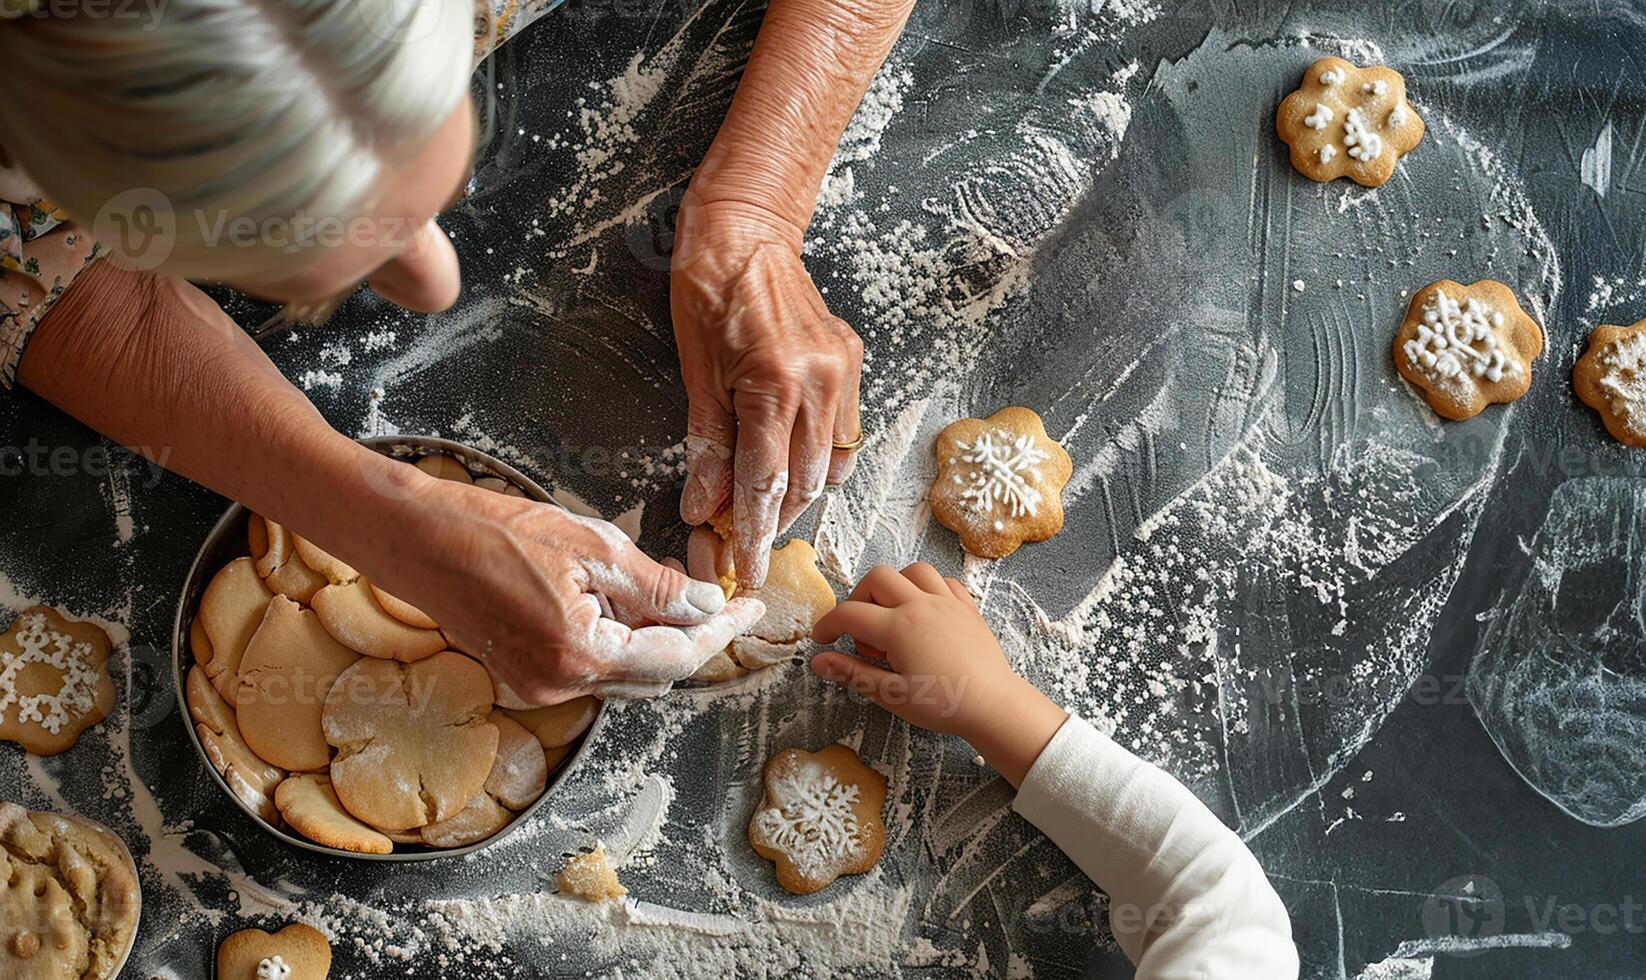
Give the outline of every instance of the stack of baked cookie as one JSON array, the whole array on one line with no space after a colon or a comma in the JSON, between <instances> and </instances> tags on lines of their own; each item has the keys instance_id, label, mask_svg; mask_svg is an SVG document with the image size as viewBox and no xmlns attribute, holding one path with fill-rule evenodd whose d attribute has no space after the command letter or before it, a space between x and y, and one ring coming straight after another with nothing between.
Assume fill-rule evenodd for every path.
<instances>
[{"instance_id":1,"label":"stack of baked cookie","mask_svg":"<svg viewBox=\"0 0 1646 980\"><path fill-rule=\"evenodd\" d=\"M434 619L372 584L355 569L275 523L253 515L248 526L248 555L230 560L208 584L189 632L194 660L187 679L187 700L201 746L236 797L268 823L287 826L319 844L362 853L389 853L398 845L443 848L464 847L492 836L537 799L599 712L592 696L541 709L512 709L482 663L452 649ZM451 457L431 456L417 463L440 477L478 482ZM514 488L494 478L485 478L500 493Z\"/></svg>"}]
</instances>

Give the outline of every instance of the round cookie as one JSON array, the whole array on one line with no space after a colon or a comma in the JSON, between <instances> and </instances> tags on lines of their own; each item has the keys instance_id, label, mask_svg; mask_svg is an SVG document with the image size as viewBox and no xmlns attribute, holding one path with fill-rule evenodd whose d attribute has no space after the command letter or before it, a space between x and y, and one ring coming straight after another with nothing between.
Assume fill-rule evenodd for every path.
<instances>
[{"instance_id":1,"label":"round cookie","mask_svg":"<svg viewBox=\"0 0 1646 980\"><path fill-rule=\"evenodd\" d=\"M336 585L351 583L360 577L360 573L352 567L301 536L292 535L293 547L298 558L302 560L306 566L325 578L330 583Z\"/></svg>"},{"instance_id":2,"label":"round cookie","mask_svg":"<svg viewBox=\"0 0 1646 980\"><path fill-rule=\"evenodd\" d=\"M202 664L220 694L232 705L237 697L238 669L246 647L260 624L273 593L257 574L253 559L242 557L230 562L217 572L203 593L197 615L202 622L212 656Z\"/></svg>"},{"instance_id":3,"label":"round cookie","mask_svg":"<svg viewBox=\"0 0 1646 980\"><path fill-rule=\"evenodd\" d=\"M316 593L312 604L322 626L340 643L368 657L414 662L433 655L447 648L446 638L436 629L422 629L409 625L386 612L374 596L369 582L361 577L349 582L330 585Z\"/></svg>"},{"instance_id":4,"label":"round cookie","mask_svg":"<svg viewBox=\"0 0 1646 980\"><path fill-rule=\"evenodd\" d=\"M374 597L385 612L401 622L420 629L436 630L440 627L433 619L416 607L371 584L370 588Z\"/></svg>"},{"instance_id":5,"label":"round cookie","mask_svg":"<svg viewBox=\"0 0 1646 980\"><path fill-rule=\"evenodd\" d=\"M418 459L414 465L425 473L438 479L471 484L476 481L466 466L453 457L441 454L434 454Z\"/></svg>"},{"instance_id":6,"label":"round cookie","mask_svg":"<svg viewBox=\"0 0 1646 980\"><path fill-rule=\"evenodd\" d=\"M556 705L522 710L505 710L504 714L513 719L534 735L546 750L568 745L585 732L592 724L599 711L600 701L592 696L585 695Z\"/></svg>"},{"instance_id":7,"label":"round cookie","mask_svg":"<svg viewBox=\"0 0 1646 980\"><path fill-rule=\"evenodd\" d=\"M231 934L219 946L216 957L215 980L325 980L329 973L333 953L324 934L304 923L293 923L272 935L260 929L247 929Z\"/></svg>"},{"instance_id":8,"label":"round cookie","mask_svg":"<svg viewBox=\"0 0 1646 980\"><path fill-rule=\"evenodd\" d=\"M493 704L493 686L485 667L464 655L447 651L411 664L363 657L339 677L328 696L322 721L327 741L338 750L329 770L338 799L351 814L382 830L399 831L452 819L482 790L496 756L500 733L487 719Z\"/></svg>"},{"instance_id":9,"label":"round cookie","mask_svg":"<svg viewBox=\"0 0 1646 980\"><path fill-rule=\"evenodd\" d=\"M270 603L262 623L246 649L240 667L236 717L245 742L258 757L287 770L298 772L322 770L330 763L331 751L323 732L321 719L329 692L337 677L360 657L326 632L315 613L284 597L276 595Z\"/></svg>"},{"instance_id":10,"label":"round cookie","mask_svg":"<svg viewBox=\"0 0 1646 980\"><path fill-rule=\"evenodd\" d=\"M1467 286L1445 279L1421 290L1413 297L1406 318L1393 343L1393 355L1398 374L1422 392L1434 412L1446 418L1461 421L1475 417L1489 405L1516 401L1530 389L1533 363L1543 352L1544 338L1541 328L1520 306L1511 288L1489 279Z\"/></svg>"},{"instance_id":11,"label":"round cookie","mask_svg":"<svg viewBox=\"0 0 1646 980\"><path fill-rule=\"evenodd\" d=\"M1064 517L1061 494L1074 469L1068 453L1046 434L1041 418L1028 408L1012 407L1000 410L986 420L964 419L951 424L938 435L934 448L938 471L928 497L936 520L957 533L966 552L992 560L1010 555L1025 542L1045 541L1063 528Z\"/></svg>"},{"instance_id":12,"label":"round cookie","mask_svg":"<svg viewBox=\"0 0 1646 980\"><path fill-rule=\"evenodd\" d=\"M505 828L513 817L512 813L499 804L489 793L483 791L478 793L456 814L449 819L429 824L422 828L420 834L422 842L432 847L443 848L463 847L485 840Z\"/></svg>"},{"instance_id":13,"label":"round cookie","mask_svg":"<svg viewBox=\"0 0 1646 980\"><path fill-rule=\"evenodd\" d=\"M1315 62L1306 73L1300 89L1288 96L1277 111L1276 126L1279 137L1290 146L1292 163L1297 170L1314 181L1329 182L1345 176L1368 188L1380 186L1392 177L1401 158L1420 144L1425 132L1425 122L1407 100L1404 77L1386 67L1360 68L1341 58L1327 57Z\"/></svg>"},{"instance_id":14,"label":"round cookie","mask_svg":"<svg viewBox=\"0 0 1646 980\"><path fill-rule=\"evenodd\" d=\"M305 773L290 776L281 783L275 792L275 802L282 816L291 827L310 839L325 846L361 853L385 854L392 852L394 844L387 836L357 819L342 806L331 780L324 774Z\"/></svg>"},{"instance_id":15,"label":"round cookie","mask_svg":"<svg viewBox=\"0 0 1646 980\"><path fill-rule=\"evenodd\" d=\"M327 578L309 567L296 552L296 536L289 533L280 525L254 514L249 520L248 528L255 568L272 591L307 605L319 590L330 583Z\"/></svg>"},{"instance_id":16,"label":"round cookie","mask_svg":"<svg viewBox=\"0 0 1646 980\"><path fill-rule=\"evenodd\" d=\"M0 640L0 739L16 742L33 755L54 755L69 749L86 729L100 722L114 706L114 689L106 667L112 649L108 635L94 624L69 620L46 606L35 606L20 612Z\"/></svg>"},{"instance_id":17,"label":"round cookie","mask_svg":"<svg viewBox=\"0 0 1646 980\"><path fill-rule=\"evenodd\" d=\"M513 810L525 809L544 792L549 771L545 750L534 735L502 711L493 709L486 719L497 728L499 736L495 760L482 789L504 806Z\"/></svg>"},{"instance_id":18,"label":"round cookie","mask_svg":"<svg viewBox=\"0 0 1646 980\"><path fill-rule=\"evenodd\" d=\"M246 742L239 728L235 712L218 694L198 664L190 669L186 684L186 698L197 736L211 764L228 785L234 795L267 822L278 825L281 816L273 801L275 792L287 773L258 757Z\"/></svg>"},{"instance_id":19,"label":"round cookie","mask_svg":"<svg viewBox=\"0 0 1646 980\"><path fill-rule=\"evenodd\" d=\"M1646 319L1629 327L1600 325L1591 333L1586 351L1573 367L1574 386L1578 398L1599 413L1609 433L1621 444L1646 449Z\"/></svg>"},{"instance_id":20,"label":"round cookie","mask_svg":"<svg viewBox=\"0 0 1646 980\"><path fill-rule=\"evenodd\" d=\"M820 890L844 874L864 874L876 864L885 848L885 833L881 815L887 786L885 778L862 762L851 748L834 743L814 753L788 748L769 760L764 770L764 795L749 823L748 838L755 852L775 863L778 883L793 894L806 895Z\"/></svg>"}]
</instances>

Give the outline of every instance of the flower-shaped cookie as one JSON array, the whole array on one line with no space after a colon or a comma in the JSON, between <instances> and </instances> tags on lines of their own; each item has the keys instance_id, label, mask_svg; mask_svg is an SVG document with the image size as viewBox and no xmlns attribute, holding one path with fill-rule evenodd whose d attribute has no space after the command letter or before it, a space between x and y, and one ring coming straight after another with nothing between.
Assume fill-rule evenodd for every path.
<instances>
[{"instance_id":1,"label":"flower-shaped cookie","mask_svg":"<svg viewBox=\"0 0 1646 980\"><path fill-rule=\"evenodd\" d=\"M37 605L20 613L0 641L0 739L14 741L34 755L56 755L73 745L83 731L102 720L113 707L114 691L106 666L111 651L108 635L94 624L68 620L49 608Z\"/></svg>"},{"instance_id":2,"label":"flower-shaped cookie","mask_svg":"<svg viewBox=\"0 0 1646 980\"><path fill-rule=\"evenodd\" d=\"M1614 438L1625 445L1646 448L1646 319L1630 327L1601 325L1591 333L1587 350L1574 366L1574 386L1579 399L1600 413L1608 430Z\"/></svg>"},{"instance_id":3,"label":"flower-shaped cookie","mask_svg":"<svg viewBox=\"0 0 1646 980\"><path fill-rule=\"evenodd\" d=\"M813 754L792 748L776 754L764 768L764 797L751 819L747 835L755 852L775 862L778 883L791 893L805 895L822 889L844 874L861 874L871 870L885 849L885 834L881 815L886 793L886 779L860 761L856 753L846 745L832 744Z\"/></svg>"},{"instance_id":4,"label":"flower-shaped cookie","mask_svg":"<svg viewBox=\"0 0 1646 980\"><path fill-rule=\"evenodd\" d=\"M1425 123L1407 101L1404 77L1387 67L1359 68L1344 59L1329 56L1312 64L1300 88L1285 99L1277 115L1276 127L1280 138L1290 146L1293 165L1305 176L1325 183L1346 176L1362 185L1376 188L1391 178L1401 157L1416 147L1424 137Z\"/></svg>"},{"instance_id":5,"label":"flower-shaped cookie","mask_svg":"<svg viewBox=\"0 0 1646 980\"><path fill-rule=\"evenodd\" d=\"M1394 361L1401 376L1422 391L1433 410L1447 419L1466 420L1479 414L1487 405L1516 401L1530 389L1532 362L1543 352L1543 330L1520 307L1513 291L1503 284L1487 280L1467 286L1446 279L1426 287L1415 296L1393 346Z\"/></svg>"},{"instance_id":6,"label":"flower-shaped cookie","mask_svg":"<svg viewBox=\"0 0 1646 980\"><path fill-rule=\"evenodd\" d=\"M940 432L934 447L938 471L928 499L938 521L958 534L966 551L983 558L1002 558L1015 552L1023 543L1047 540L1063 528L1064 517L1061 494L1072 473L1072 461L1062 446L1047 436L1039 415L1026 408L1012 407L1001 410L985 420L963 418Z\"/></svg>"}]
</instances>

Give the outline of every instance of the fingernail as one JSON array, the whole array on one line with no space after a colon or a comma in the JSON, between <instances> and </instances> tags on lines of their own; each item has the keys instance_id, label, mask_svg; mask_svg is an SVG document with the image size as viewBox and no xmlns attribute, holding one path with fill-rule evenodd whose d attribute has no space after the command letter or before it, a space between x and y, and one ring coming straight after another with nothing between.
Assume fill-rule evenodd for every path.
<instances>
[{"instance_id":1,"label":"fingernail","mask_svg":"<svg viewBox=\"0 0 1646 980\"><path fill-rule=\"evenodd\" d=\"M693 580L687 587L685 597L695 610L706 615L713 615L718 613L725 607L727 600L724 592L718 583L702 582Z\"/></svg>"}]
</instances>

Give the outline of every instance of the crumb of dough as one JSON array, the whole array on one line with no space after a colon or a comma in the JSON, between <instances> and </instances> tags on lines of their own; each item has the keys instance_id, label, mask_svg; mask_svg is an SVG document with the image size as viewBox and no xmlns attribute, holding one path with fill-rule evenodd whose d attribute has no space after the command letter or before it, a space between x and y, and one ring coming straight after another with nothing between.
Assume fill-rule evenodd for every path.
<instances>
[{"instance_id":1,"label":"crumb of dough","mask_svg":"<svg viewBox=\"0 0 1646 980\"><path fill-rule=\"evenodd\" d=\"M577 897L589 902L596 902L623 897L628 893L608 862L602 845L598 844L592 852L573 856L556 876L556 883L560 893Z\"/></svg>"}]
</instances>

